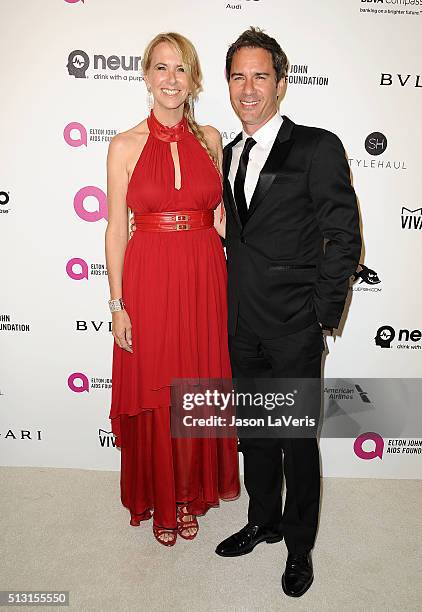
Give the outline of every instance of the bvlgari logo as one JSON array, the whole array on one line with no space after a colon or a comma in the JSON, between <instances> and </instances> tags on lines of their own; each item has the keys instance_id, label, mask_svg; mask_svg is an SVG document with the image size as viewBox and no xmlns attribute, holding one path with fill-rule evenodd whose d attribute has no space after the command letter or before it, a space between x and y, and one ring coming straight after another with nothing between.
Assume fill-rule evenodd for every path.
<instances>
[{"instance_id":1,"label":"bvlgari logo","mask_svg":"<svg viewBox=\"0 0 422 612\"><path fill-rule=\"evenodd\" d=\"M409 88L422 88L422 79L421 75L409 74L401 74L381 73L380 82L379 84L382 86L392 86L398 88L408 87Z\"/></svg>"}]
</instances>

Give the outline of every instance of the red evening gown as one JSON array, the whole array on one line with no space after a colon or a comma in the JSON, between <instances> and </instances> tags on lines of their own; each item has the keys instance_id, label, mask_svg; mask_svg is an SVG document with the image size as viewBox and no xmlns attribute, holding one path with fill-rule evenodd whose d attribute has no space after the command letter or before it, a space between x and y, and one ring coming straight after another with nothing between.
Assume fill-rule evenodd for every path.
<instances>
[{"instance_id":1,"label":"red evening gown","mask_svg":"<svg viewBox=\"0 0 422 612\"><path fill-rule=\"evenodd\" d=\"M176 502L187 502L189 513L200 515L219 503L219 499L235 499L239 494L237 442L234 438L172 439L170 431L170 385L173 378L231 379L231 371L228 351L226 290L227 286L226 263L223 249L215 227L194 230L160 232L137 230L129 241L125 252L122 285L122 295L132 326L132 354L120 348L115 342L113 348L111 422L117 446L121 448L121 502L131 512L131 526L154 515L154 525L170 529L176 529ZM222 198L221 178L206 150L189 130L185 118L173 128L165 128L152 113L148 119L149 135L129 182L126 201L130 209L135 213L216 209ZM170 147L172 141L177 141L181 178L180 190L175 188L175 169Z\"/></svg>"}]
</instances>

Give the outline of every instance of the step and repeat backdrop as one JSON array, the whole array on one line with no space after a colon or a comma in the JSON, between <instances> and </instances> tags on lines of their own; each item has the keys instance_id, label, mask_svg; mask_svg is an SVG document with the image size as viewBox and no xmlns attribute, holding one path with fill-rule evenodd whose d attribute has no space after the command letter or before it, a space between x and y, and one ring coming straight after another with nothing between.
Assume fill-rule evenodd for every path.
<instances>
[{"instance_id":1,"label":"step and repeat backdrop","mask_svg":"<svg viewBox=\"0 0 422 612\"><path fill-rule=\"evenodd\" d=\"M422 333L420 276L422 213L420 174L422 78L421 65L422 0L240 0L236 2L180 0L46 0L42 3L1 0L2 96L0 166L1 293L0 310L1 371L0 376L0 453L3 466L45 466L113 470L120 468L120 451L115 447L108 416L110 407L112 341L103 237L107 223L106 160L108 144L113 135L134 125L147 116L147 95L139 65L146 44L157 32L178 31L192 40L198 50L204 75L204 90L195 109L198 122L218 127L226 144L241 130L230 104L224 73L225 54L230 43L251 24L262 28L279 40L291 63L288 90L280 111L297 123L322 127L337 133L344 144L360 205L364 242L361 264L350 290L348 310L338 334L329 340L324 374L331 380L324 390L326 414L350 414L350 436L320 440L324 476L421 478L422 431L390 430L388 438L375 423L368 431L354 415L381 407L375 379L398 379L393 408L399 415L408 396L404 379L422 379Z\"/></svg>"}]
</instances>

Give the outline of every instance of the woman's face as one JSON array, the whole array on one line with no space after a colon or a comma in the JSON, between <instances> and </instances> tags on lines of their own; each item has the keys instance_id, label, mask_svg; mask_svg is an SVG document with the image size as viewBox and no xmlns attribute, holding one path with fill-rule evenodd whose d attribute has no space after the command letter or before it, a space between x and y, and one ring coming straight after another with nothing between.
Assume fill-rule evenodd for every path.
<instances>
[{"instance_id":1,"label":"woman's face","mask_svg":"<svg viewBox=\"0 0 422 612\"><path fill-rule=\"evenodd\" d=\"M183 105L190 92L189 79L183 67L181 57L169 43L162 42L155 47L152 53L150 67L144 77L146 83L154 98L154 108L160 107L166 110L174 110Z\"/></svg>"}]
</instances>

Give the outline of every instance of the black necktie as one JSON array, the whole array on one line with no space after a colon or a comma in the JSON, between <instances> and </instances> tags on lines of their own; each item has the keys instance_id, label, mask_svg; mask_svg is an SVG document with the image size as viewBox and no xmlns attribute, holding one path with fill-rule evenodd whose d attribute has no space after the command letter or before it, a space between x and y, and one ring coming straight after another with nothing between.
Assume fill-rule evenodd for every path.
<instances>
[{"instance_id":1,"label":"black necktie","mask_svg":"<svg viewBox=\"0 0 422 612\"><path fill-rule=\"evenodd\" d=\"M246 174L250 151L257 141L250 137L246 139L246 140L240 159L234 183L234 194L237 208L242 225L244 226L247 220L248 212L245 195L244 188Z\"/></svg>"}]
</instances>

